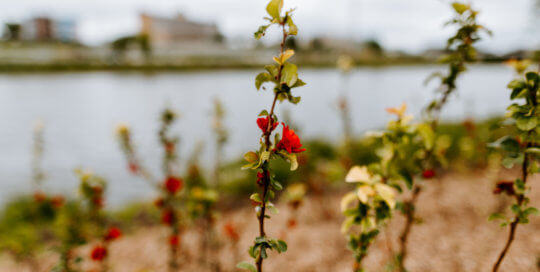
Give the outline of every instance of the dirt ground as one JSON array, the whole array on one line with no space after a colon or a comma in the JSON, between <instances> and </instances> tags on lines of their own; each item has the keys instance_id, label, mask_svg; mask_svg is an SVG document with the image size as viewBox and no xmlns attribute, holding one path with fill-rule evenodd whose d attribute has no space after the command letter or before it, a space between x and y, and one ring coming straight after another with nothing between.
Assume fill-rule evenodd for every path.
<instances>
[{"instance_id":1,"label":"dirt ground","mask_svg":"<svg viewBox=\"0 0 540 272\"><path fill-rule=\"evenodd\" d=\"M512 203L508 197L491 194L497 175L479 171L473 174L448 174L441 180L429 181L420 196L417 211L419 223L413 226L409 243L409 255L405 265L411 272L430 271L491 271L492 265L506 241L508 228L502 228L496 223L487 221L488 215ZM310 197L300 209L297 226L283 237L289 210L286 206L279 207L281 212L268 221L267 234L272 237L285 238L290 249L284 254L271 254L264 264L265 271L352 271L352 255L346 248L346 240L340 232L342 217L339 212L340 194L333 194L322 198ZM160 227L154 227L139 230L113 243L110 249L111 272L135 272L166 271L167 250L166 245L167 231ZM218 260L222 271L239 271L234 268L236 262L244 260L251 261L246 250L256 236L257 224L253 209L247 208L220 215L216 228L221 235L224 222L231 221L240 228L241 239L235 248L227 239L222 240ZM519 225L515 241L501 267L501 271L514 272L529 272L540 271L540 217L534 215L529 225ZM398 248L398 236L402 229L404 220L397 212L389 225L379 236L377 242L372 246L365 262L367 271L387 271L387 265L394 251ZM191 249L181 257L182 271L212 271L202 264L198 241L200 236L195 229L186 232L182 242L185 249ZM0 271L32 271L27 264L17 264L4 254L0 259ZM58 259L53 253L43 253L38 257L39 271L49 271ZM533 206L540 207L540 174L530 180L533 189L530 195ZM499 178L511 178L514 173L506 172ZM85 271L91 271L92 263L85 263ZM88 251L87 247L79 250L83 254Z\"/></svg>"}]
</instances>

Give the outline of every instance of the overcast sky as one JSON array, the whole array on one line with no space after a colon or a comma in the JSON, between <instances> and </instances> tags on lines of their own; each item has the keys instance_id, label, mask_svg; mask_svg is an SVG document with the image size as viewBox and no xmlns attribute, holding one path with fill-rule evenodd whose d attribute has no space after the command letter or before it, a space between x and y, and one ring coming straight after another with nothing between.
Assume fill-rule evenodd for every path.
<instances>
[{"instance_id":1,"label":"overcast sky","mask_svg":"<svg viewBox=\"0 0 540 272\"><path fill-rule=\"evenodd\" d=\"M45 15L78 20L78 37L85 43L98 44L109 41L119 36L136 33L139 28L138 13L145 12L168 16L181 13L196 21L215 22L224 35L230 39L249 39L256 28L263 22L261 18L265 15L264 7L269 0L198 0L192 1L170 0L1 0L0 22L19 21L38 15ZM450 1L444 0L285 0L286 7L297 7L295 17L302 37L309 38L320 36L351 37L356 40L363 38L373 38L379 40L386 48L417 52L423 49L442 46L451 29L442 29L443 23L451 16ZM473 6L481 11L478 20L492 30L495 35L480 44L481 48L496 52L500 52L520 48L540 48L540 12L538 7L534 10L536 0L471 0Z\"/></svg>"}]
</instances>

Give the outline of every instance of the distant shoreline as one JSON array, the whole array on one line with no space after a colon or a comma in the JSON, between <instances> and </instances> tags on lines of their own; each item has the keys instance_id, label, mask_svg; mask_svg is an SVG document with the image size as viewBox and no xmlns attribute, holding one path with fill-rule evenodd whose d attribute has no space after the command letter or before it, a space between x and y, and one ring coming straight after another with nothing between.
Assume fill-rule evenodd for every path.
<instances>
[{"instance_id":1,"label":"distant shoreline","mask_svg":"<svg viewBox=\"0 0 540 272\"><path fill-rule=\"evenodd\" d=\"M0 64L0 74L19 73L17 74L26 73L57 72L59 73L80 72L144 72L153 72L196 71L229 70L241 70L260 69L261 65L252 63L239 63L207 62L201 63L157 65L147 64L140 65L120 64L80 64L66 63L44 64ZM436 65L440 63L426 60L421 61L417 60L412 61L408 60L383 60L381 61L373 61L357 62L355 67L379 67L402 66L413 66ZM328 63L298 62L304 68L318 69L336 68L335 63ZM483 60L476 64L502 64L503 60Z\"/></svg>"}]
</instances>

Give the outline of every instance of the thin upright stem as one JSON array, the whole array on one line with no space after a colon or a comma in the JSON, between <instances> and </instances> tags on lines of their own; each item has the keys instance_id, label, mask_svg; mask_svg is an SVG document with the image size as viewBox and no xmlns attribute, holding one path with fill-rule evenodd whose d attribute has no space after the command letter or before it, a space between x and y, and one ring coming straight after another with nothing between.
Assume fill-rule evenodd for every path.
<instances>
[{"instance_id":1,"label":"thin upright stem","mask_svg":"<svg viewBox=\"0 0 540 272\"><path fill-rule=\"evenodd\" d=\"M512 243L515 237L515 233L517 229L519 222L519 217L517 214L510 225L510 229L508 237L506 243L495 264L492 271L497 272ZM526 184L528 177L528 172L527 170L529 162L529 156L525 155L524 161L522 165L522 173L523 183ZM521 205L526 197L522 194L517 196L517 205ZM530 143L527 145L530 146Z\"/></svg>"},{"instance_id":2,"label":"thin upright stem","mask_svg":"<svg viewBox=\"0 0 540 272\"><path fill-rule=\"evenodd\" d=\"M268 162L264 162L263 168L262 201L260 212L258 217L259 225L259 237L265 237L266 235L264 227L265 214L266 210L266 200L269 189L270 181L270 174ZM266 147L266 151L270 151L271 145L272 144L270 138L274 124L273 116L279 93L276 92L273 100L269 114L269 121L268 125L264 134L264 138ZM280 55L284 54L285 46L285 42L287 38L287 32L285 28L285 23L282 23L281 25L283 33L283 37L280 46ZM256 260L256 266L258 272L263 272L263 259L260 253ZM278 70L277 80L278 84L281 84L281 78L283 67L281 63Z\"/></svg>"},{"instance_id":3,"label":"thin upright stem","mask_svg":"<svg viewBox=\"0 0 540 272\"><path fill-rule=\"evenodd\" d=\"M406 271L404 264L404 262L408 253L407 248L407 243L412 226L414 222L415 212L415 204L421 191L421 187L419 185L415 185L415 187L413 191L412 196L410 200L405 202L405 207L404 207L406 215L406 220L405 227L400 237L400 254L398 257L399 270L402 272Z\"/></svg>"},{"instance_id":4,"label":"thin upright stem","mask_svg":"<svg viewBox=\"0 0 540 272\"><path fill-rule=\"evenodd\" d=\"M516 214L511 224L510 225L510 229L507 241L494 266L492 271L497 272L512 243L515 237L515 233L517 229L519 222L519 216L520 215ZM528 169L530 161L529 155L525 152L524 159L521 169L522 174L522 178L523 184L526 184L528 179ZM531 102L534 110L538 107L536 92L532 90L531 95ZM524 193L516 195L518 207L522 205L525 199ZM526 145L527 149L534 146L532 142L528 142ZM528 137L531 137L532 131L528 131ZM540 71L540 64L539 69Z\"/></svg>"}]
</instances>

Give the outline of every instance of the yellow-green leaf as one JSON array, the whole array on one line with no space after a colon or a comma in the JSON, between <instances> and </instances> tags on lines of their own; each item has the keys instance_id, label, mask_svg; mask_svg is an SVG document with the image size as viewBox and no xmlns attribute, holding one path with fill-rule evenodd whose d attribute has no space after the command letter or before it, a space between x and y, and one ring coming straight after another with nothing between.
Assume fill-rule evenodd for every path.
<instances>
[{"instance_id":1,"label":"yellow-green leaf","mask_svg":"<svg viewBox=\"0 0 540 272\"><path fill-rule=\"evenodd\" d=\"M280 17L280 15L283 4L283 0L271 0L269 4L267 5L266 10L271 17L275 19L281 18Z\"/></svg>"},{"instance_id":2,"label":"yellow-green leaf","mask_svg":"<svg viewBox=\"0 0 540 272\"><path fill-rule=\"evenodd\" d=\"M354 192L350 192L343 196L340 203L341 211L345 211L350 204L358 198L356 194Z\"/></svg>"}]
</instances>

